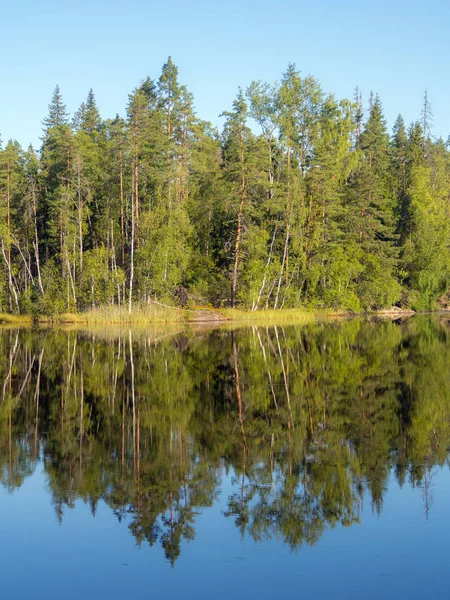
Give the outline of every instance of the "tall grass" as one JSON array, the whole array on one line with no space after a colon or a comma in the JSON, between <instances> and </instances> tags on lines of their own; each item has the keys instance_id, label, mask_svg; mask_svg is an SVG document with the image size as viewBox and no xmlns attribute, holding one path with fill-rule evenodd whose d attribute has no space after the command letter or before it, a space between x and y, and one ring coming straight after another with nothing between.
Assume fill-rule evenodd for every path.
<instances>
[{"instance_id":1,"label":"tall grass","mask_svg":"<svg viewBox=\"0 0 450 600\"><path fill-rule=\"evenodd\" d=\"M73 314L69 313L58 315L50 319L44 318L38 319L42 323L49 322L59 324L102 325L106 324L119 325L133 325L181 323L185 324L198 322L209 321L208 312L211 316L211 325L223 323L284 323L289 322L295 324L310 323L330 315L326 312L320 313L303 309L293 309L249 311L240 309L209 309L205 307L186 310L154 304L134 306L129 314L127 307L108 306L96 308L85 312Z\"/></svg>"},{"instance_id":2,"label":"tall grass","mask_svg":"<svg viewBox=\"0 0 450 600\"><path fill-rule=\"evenodd\" d=\"M0 313L0 325L8 325L27 326L32 324L32 317L28 315L19 315L4 313Z\"/></svg>"},{"instance_id":3,"label":"tall grass","mask_svg":"<svg viewBox=\"0 0 450 600\"><path fill-rule=\"evenodd\" d=\"M85 312L73 314L69 313L58 315L50 319L39 319L40 322L67 323L92 325L101 324L136 324L159 323L183 323L187 321L189 314L182 310L175 308L169 308L153 304L148 305L134 306L130 314L127 307L107 306L96 308Z\"/></svg>"},{"instance_id":4,"label":"tall grass","mask_svg":"<svg viewBox=\"0 0 450 600\"><path fill-rule=\"evenodd\" d=\"M295 323L310 323L317 320L318 312L308 311L304 309L288 309L276 310L272 309L253 311L249 311L238 309L219 309L218 313L231 322L240 322L257 323L255 322L274 323L288 322Z\"/></svg>"},{"instance_id":5,"label":"tall grass","mask_svg":"<svg viewBox=\"0 0 450 600\"><path fill-rule=\"evenodd\" d=\"M339 315L330 311L315 311L303 309L273 309L253 311L227 308L221 309L215 309L207 307L197 307L193 309L181 309L153 303L149 305L134 305L130 314L127 306L105 306L79 313L67 313L51 316L40 316L35 320L38 324L47 325L114 325L118 326L160 324L192 324L206 322L213 326L222 324L250 324L254 323L271 324L283 323L304 324ZM31 316L0 314L0 324L11 325L30 325L33 321Z\"/></svg>"}]
</instances>

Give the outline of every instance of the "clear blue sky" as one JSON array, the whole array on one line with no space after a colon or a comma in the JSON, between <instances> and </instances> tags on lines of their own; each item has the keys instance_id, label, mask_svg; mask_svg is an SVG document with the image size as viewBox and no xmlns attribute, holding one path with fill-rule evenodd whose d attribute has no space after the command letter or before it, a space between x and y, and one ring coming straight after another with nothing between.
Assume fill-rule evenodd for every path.
<instances>
[{"instance_id":1,"label":"clear blue sky","mask_svg":"<svg viewBox=\"0 0 450 600\"><path fill-rule=\"evenodd\" d=\"M446 139L450 133L450 2L446 0L380 0L376 2L363 0L194 0L190 1L174 0L81 0L70 2L62 0L1 0L2 33L0 39L1 58L0 133L4 141L13 137L23 145L38 144L41 128L54 87L58 82L69 111L73 113L93 87L103 117L124 114L128 94L147 74L157 80L162 65L170 54L179 68L180 79L194 95L198 116L220 124L219 113L230 108L238 86L246 87L252 79L278 80L290 61L303 73L315 75L326 92L333 92L338 98L351 97L355 86L360 86L366 102L371 90L380 94L389 128L400 111L407 123L420 117L423 94L427 87L434 114L433 133Z\"/></svg>"}]
</instances>

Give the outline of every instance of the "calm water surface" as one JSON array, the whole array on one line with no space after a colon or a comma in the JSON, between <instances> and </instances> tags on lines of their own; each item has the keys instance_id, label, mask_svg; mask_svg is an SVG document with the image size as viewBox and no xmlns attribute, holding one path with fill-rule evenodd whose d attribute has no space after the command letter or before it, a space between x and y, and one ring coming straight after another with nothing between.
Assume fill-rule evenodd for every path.
<instances>
[{"instance_id":1,"label":"calm water surface","mask_svg":"<svg viewBox=\"0 0 450 600\"><path fill-rule=\"evenodd\" d=\"M256 327L232 331L108 330L85 332L6 330L0 332L0 570L2 577L2 598L184 598L446 598L450 598L450 482L448 456L450 441L450 323L444 318L417 318L404 322L350 322L300 327Z\"/></svg>"}]
</instances>

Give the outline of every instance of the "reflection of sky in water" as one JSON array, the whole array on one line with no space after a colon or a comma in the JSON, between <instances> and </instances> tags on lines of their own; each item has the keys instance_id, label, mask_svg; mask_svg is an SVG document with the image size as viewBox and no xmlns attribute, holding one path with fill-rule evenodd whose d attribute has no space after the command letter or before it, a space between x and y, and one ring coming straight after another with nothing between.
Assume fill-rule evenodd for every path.
<instances>
[{"instance_id":1,"label":"reflection of sky in water","mask_svg":"<svg viewBox=\"0 0 450 600\"><path fill-rule=\"evenodd\" d=\"M431 488L432 501L428 521L425 517L425 500L422 488L412 488L407 482L401 489L392 474L389 480L380 517L372 509L370 496L366 493L361 514L361 524L325 530L316 546L303 545L295 553L284 543L275 539L256 543L249 537L242 539L233 517L225 518L228 497L240 487L240 479L235 486L233 472L223 473L219 497L212 507L199 510L195 524L196 536L192 542L182 541L181 554L172 568L159 544L150 547L145 541L139 548L128 529L128 518L121 523L101 500L94 519L89 506L78 499L74 509L65 509L62 524L58 523L40 462L34 473L12 494L0 488L0 560L2 580L2 598L10 600L29 598L83 598L181 598L212 599L293 597L298 598L448 598L450 587L450 558L448 553L450 484L449 469L434 467Z\"/></svg>"},{"instance_id":2,"label":"reflection of sky in water","mask_svg":"<svg viewBox=\"0 0 450 600\"><path fill-rule=\"evenodd\" d=\"M0 384L2 391L0 399L0 567L3 584L1 599L47 598L193 598L197 599L270 598L449 598L450 580L447 551L450 478L446 459L450 432L450 340L448 323L416 318L407 323L370 323L354 320L342 324L190 334L176 333L152 344L137 334L131 354L131 335L94 340L90 334L25 331L0 335Z\"/></svg>"}]
</instances>

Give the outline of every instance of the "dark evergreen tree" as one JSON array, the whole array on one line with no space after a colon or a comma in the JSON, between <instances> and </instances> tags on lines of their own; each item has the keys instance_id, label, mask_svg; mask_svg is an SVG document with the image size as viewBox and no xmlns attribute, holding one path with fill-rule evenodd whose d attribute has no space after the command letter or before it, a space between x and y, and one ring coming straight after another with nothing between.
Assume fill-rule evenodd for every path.
<instances>
[{"instance_id":1,"label":"dark evergreen tree","mask_svg":"<svg viewBox=\"0 0 450 600\"><path fill-rule=\"evenodd\" d=\"M371 100L370 115L358 142L359 164L354 176L349 190L348 217L350 239L356 241L360 249L361 270L358 278L357 293L364 308L377 308L398 302L400 295L400 288L396 279L397 257L396 241L397 241L395 214L397 210L397 200L391 188L389 178L389 137L387 133L380 100L377 96Z\"/></svg>"}]
</instances>

